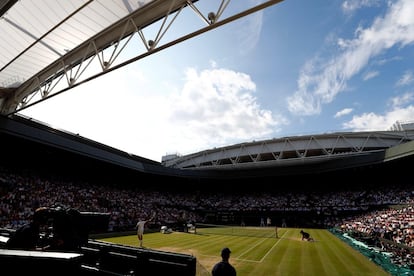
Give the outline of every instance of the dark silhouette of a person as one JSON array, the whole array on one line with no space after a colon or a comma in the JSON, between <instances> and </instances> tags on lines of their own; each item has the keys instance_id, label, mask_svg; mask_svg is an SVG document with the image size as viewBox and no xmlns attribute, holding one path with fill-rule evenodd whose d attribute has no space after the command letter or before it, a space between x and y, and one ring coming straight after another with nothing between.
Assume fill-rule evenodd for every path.
<instances>
[{"instance_id":1,"label":"dark silhouette of a person","mask_svg":"<svg viewBox=\"0 0 414 276\"><path fill-rule=\"evenodd\" d=\"M221 254L222 260L214 265L213 269L212 270L212 276L236 276L236 271L234 267L229 263L230 253L231 253L230 249L226 247L222 249Z\"/></svg>"},{"instance_id":2,"label":"dark silhouette of a person","mask_svg":"<svg viewBox=\"0 0 414 276\"><path fill-rule=\"evenodd\" d=\"M40 238L40 228L42 224L46 224L48 217L49 213L49 209L45 207L40 207L34 212L33 216L32 221L22 226L15 231L10 237L6 243L6 248L10 249L29 250L33 250L38 249Z\"/></svg>"}]
</instances>

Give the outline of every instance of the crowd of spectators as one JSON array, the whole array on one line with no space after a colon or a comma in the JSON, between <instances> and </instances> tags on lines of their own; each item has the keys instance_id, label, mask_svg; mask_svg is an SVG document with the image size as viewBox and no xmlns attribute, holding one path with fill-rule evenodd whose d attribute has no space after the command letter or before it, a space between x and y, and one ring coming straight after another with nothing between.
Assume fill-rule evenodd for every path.
<instances>
[{"instance_id":1,"label":"crowd of spectators","mask_svg":"<svg viewBox=\"0 0 414 276\"><path fill-rule=\"evenodd\" d=\"M392 252L391 258L393 259L393 262L399 265L407 265L414 268L414 210L413 205L407 205L400 208L389 208L382 210L373 211L356 217L344 218L341 224L336 225L338 229L355 237L364 240L369 244L385 252Z\"/></svg>"},{"instance_id":2,"label":"crowd of spectators","mask_svg":"<svg viewBox=\"0 0 414 276\"><path fill-rule=\"evenodd\" d=\"M399 209L389 208L385 210L374 211L360 216L344 219L342 225L340 225L341 229L345 231L356 231L371 236L377 237L388 240L414 248L414 210L412 205L402 207Z\"/></svg>"},{"instance_id":3,"label":"crowd of spectators","mask_svg":"<svg viewBox=\"0 0 414 276\"><path fill-rule=\"evenodd\" d=\"M0 227L16 229L28 222L35 209L41 206L52 206L57 205L68 206L83 212L93 212L110 213L108 231L117 231L132 230L139 220L150 216L154 212L158 213L155 223L162 224L166 222L189 221L205 222L205 215L207 211L219 212L223 211L267 213L281 211L286 212L291 211L314 212L323 216L325 228L336 227L344 231L351 231L361 233L388 241L380 243L382 247L397 245L403 245L411 253L414 246L414 190L396 186L390 187L379 187L374 190L342 190L319 192L277 192L273 191L256 193L222 193L210 191L197 192L196 189L188 192L163 192L159 190L152 190L147 187L138 186L103 185L88 182L63 180L55 177L43 177L31 172L16 172L0 167ZM370 211L377 206L393 205L406 206L401 208ZM365 211L362 215L347 217L339 215L345 211ZM406 256L411 254L403 251Z\"/></svg>"}]
</instances>

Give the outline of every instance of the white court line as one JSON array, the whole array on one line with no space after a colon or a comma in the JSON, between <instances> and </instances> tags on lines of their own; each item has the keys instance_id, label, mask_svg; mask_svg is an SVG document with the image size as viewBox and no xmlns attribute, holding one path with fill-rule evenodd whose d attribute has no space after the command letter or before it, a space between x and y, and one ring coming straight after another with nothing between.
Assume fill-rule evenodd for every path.
<instances>
[{"instance_id":1,"label":"white court line","mask_svg":"<svg viewBox=\"0 0 414 276\"><path fill-rule=\"evenodd\" d=\"M261 239L263 240L260 240L255 244L247 250L243 252L243 253L238 256L238 258L241 257L249 252L259 245L265 241L265 239Z\"/></svg>"},{"instance_id":2,"label":"white court line","mask_svg":"<svg viewBox=\"0 0 414 276\"><path fill-rule=\"evenodd\" d=\"M248 259L238 258L244 255L256 247L260 244L266 240L261 241L257 243L249 249L244 252L236 258L234 257L232 257L232 259L245 262L258 263L262 263L263 261L267 256L280 241L281 238L290 230L286 230L282 236L279 237L277 241L266 253L259 261ZM204 256L214 258L218 257L216 256L203 254L199 254L200 256Z\"/></svg>"},{"instance_id":3,"label":"white court line","mask_svg":"<svg viewBox=\"0 0 414 276\"><path fill-rule=\"evenodd\" d=\"M251 262L258 263L262 263L263 261L270 253L273 249L280 241L281 238L290 230L286 230L283 235L279 238L278 238L277 242L275 242L273 246L269 249L263 257L258 261L247 259L239 258L256 247L261 243L265 241L265 240L262 241L258 243L253 246L248 250L243 253L236 258L233 258L233 259L241 261Z\"/></svg>"},{"instance_id":4,"label":"white court line","mask_svg":"<svg viewBox=\"0 0 414 276\"><path fill-rule=\"evenodd\" d=\"M260 263L262 262L273 249L280 241L280 239L290 230L286 230L288 231L285 231L283 235L279 238L278 239L276 243L272 246L262 258L259 262Z\"/></svg>"}]
</instances>

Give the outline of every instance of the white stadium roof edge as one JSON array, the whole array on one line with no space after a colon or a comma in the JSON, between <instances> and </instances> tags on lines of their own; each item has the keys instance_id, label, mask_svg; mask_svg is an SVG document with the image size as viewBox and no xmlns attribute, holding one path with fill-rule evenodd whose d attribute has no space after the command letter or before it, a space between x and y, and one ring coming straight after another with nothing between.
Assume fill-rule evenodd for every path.
<instances>
[{"instance_id":1,"label":"white stadium roof edge","mask_svg":"<svg viewBox=\"0 0 414 276\"><path fill-rule=\"evenodd\" d=\"M353 167L384 162L414 154L414 123L408 122L404 123L396 122L389 131L344 132L284 137L238 144L206 150L200 152L182 156L172 154L163 157L162 164L167 167L183 169L231 170L238 169L260 169L302 165L321 164L329 162L349 160L346 166Z\"/></svg>"},{"instance_id":2,"label":"white stadium roof edge","mask_svg":"<svg viewBox=\"0 0 414 276\"><path fill-rule=\"evenodd\" d=\"M75 0L67 1L45 0L1 0L0 5L0 35L2 39L0 46L0 115L5 118L20 117L19 111L64 92L93 79L181 42L260 10L267 8L284 0L264 0L259 4L238 13L225 17L230 0L217 0L218 6L215 11L205 11L200 9L198 4L208 0ZM233 145L204 151L184 156L164 156L161 164L167 169L176 169L189 172L191 171L253 169L327 163L338 166L338 160L346 160L346 166L355 166L386 161L414 153L413 128L402 128L379 132L339 133L288 137ZM178 18L184 9L192 11L202 22L204 26L169 41L164 41L164 35ZM134 56L119 55L134 41L140 43L142 51L134 51ZM119 152L115 154L123 157L118 161L126 166L137 167L136 160ZM155 37L146 38L146 28L150 26L160 27ZM98 147L93 143L90 152L95 153ZM3 123L6 130L9 123Z\"/></svg>"},{"instance_id":3,"label":"white stadium roof edge","mask_svg":"<svg viewBox=\"0 0 414 276\"><path fill-rule=\"evenodd\" d=\"M0 114L10 115L39 102L66 91L76 86L188 39L283 1L284 0L268 0L232 15L226 16L230 0L216 0L217 9L213 11L203 11L199 4L207 0L83 0L58 1L54 0L2 0L0 4L0 36L2 40L0 44ZM195 30L169 41L164 41L165 34L185 10L191 10L201 21L200 27L195 25ZM146 31L149 26L159 29L154 38L146 39ZM134 51L129 51L127 55L135 55L125 57L128 46L133 47ZM141 49L135 49L137 41Z\"/></svg>"}]
</instances>

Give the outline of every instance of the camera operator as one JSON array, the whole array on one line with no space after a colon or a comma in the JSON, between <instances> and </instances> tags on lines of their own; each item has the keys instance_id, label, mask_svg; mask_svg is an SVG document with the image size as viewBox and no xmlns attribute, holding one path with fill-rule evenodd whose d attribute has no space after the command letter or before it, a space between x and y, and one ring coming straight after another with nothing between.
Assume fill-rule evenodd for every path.
<instances>
[{"instance_id":1,"label":"camera operator","mask_svg":"<svg viewBox=\"0 0 414 276\"><path fill-rule=\"evenodd\" d=\"M52 229L51 240L49 249L55 251L78 251L82 245L86 244L88 239L88 234L83 227L82 222L81 214L77 209L70 208L54 207L51 212L52 220Z\"/></svg>"},{"instance_id":2,"label":"camera operator","mask_svg":"<svg viewBox=\"0 0 414 276\"><path fill-rule=\"evenodd\" d=\"M64 208L59 206L50 208L46 207L37 208L33 215L33 218L31 222L22 226L13 233L6 244L6 248L10 249L33 250L64 251L70 251L75 252L80 250L81 246L87 243L88 239L88 233L82 223L81 213L77 210L72 208ZM43 228L48 229L48 231L44 230Z\"/></svg>"},{"instance_id":3,"label":"camera operator","mask_svg":"<svg viewBox=\"0 0 414 276\"><path fill-rule=\"evenodd\" d=\"M46 225L50 214L49 208L45 207L41 207L36 209L32 217L32 221L22 226L14 232L8 240L6 244L6 248L10 249L31 250L40 250L44 249L41 243L40 232L40 227Z\"/></svg>"}]
</instances>

